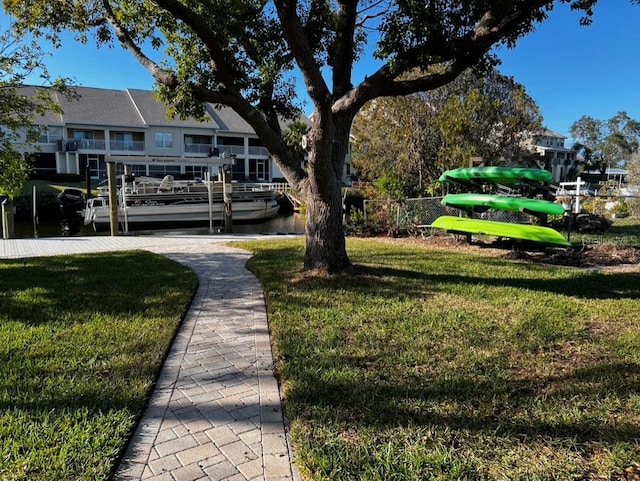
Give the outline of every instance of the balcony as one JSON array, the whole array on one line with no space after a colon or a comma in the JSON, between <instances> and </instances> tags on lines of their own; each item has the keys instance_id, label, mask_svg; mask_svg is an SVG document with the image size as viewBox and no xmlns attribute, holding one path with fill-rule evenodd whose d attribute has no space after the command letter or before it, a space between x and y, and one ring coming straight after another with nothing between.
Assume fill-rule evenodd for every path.
<instances>
[{"instance_id":1,"label":"balcony","mask_svg":"<svg viewBox=\"0 0 640 481\"><path fill-rule=\"evenodd\" d=\"M265 147L249 146L249 154L250 156L254 156L269 157L269 153L267 149Z\"/></svg>"},{"instance_id":2,"label":"balcony","mask_svg":"<svg viewBox=\"0 0 640 481\"><path fill-rule=\"evenodd\" d=\"M106 144L105 140L99 139L77 139L73 141L77 146L77 150L106 151Z\"/></svg>"},{"instance_id":3,"label":"balcony","mask_svg":"<svg viewBox=\"0 0 640 481\"><path fill-rule=\"evenodd\" d=\"M57 150L60 152L75 152L83 150L100 151L105 151L105 140L81 139L69 139L65 140L57 140Z\"/></svg>"},{"instance_id":4,"label":"balcony","mask_svg":"<svg viewBox=\"0 0 640 481\"><path fill-rule=\"evenodd\" d=\"M73 140L68 140L60 139L56 141L57 145L57 151L60 152L76 152L78 149L77 141Z\"/></svg>"},{"instance_id":5,"label":"balcony","mask_svg":"<svg viewBox=\"0 0 640 481\"><path fill-rule=\"evenodd\" d=\"M231 146L219 145L218 147L220 154L225 153L230 155L231 154L240 155L244 156L245 152L244 146Z\"/></svg>"},{"instance_id":6,"label":"balcony","mask_svg":"<svg viewBox=\"0 0 640 481\"><path fill-rule=\"evenodd\" d=\"M133 152L141 153L145 152L145 141L141 140L137 141L133 140L110 140L109 145L111 151L124 152L130 153Z\"/></svg>"},{"instance_id":7,"label":"balcony","mask_svg":"<svg viewBox=\"0 0 640 481\"><path fill-rule=\"evenodd\" d=\"M213 144L190 143L186 143L184 147L184 151L185 155L196 156L200 157L201 156L209 156L212 148L213 150Z\"/></svg>"}]
</instances>

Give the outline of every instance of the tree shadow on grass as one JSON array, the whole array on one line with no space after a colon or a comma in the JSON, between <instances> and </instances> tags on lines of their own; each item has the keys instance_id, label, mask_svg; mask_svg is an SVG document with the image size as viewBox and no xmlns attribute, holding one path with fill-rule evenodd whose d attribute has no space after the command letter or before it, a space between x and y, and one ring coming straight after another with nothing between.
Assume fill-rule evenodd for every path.
<instances>
[{"instance_id":1,"label":"tree shadow on grass","mask_svg":"<svg viewBox=\"0 0 640 481\"><path fill-rule=\"evenodd\" d=\"M89 407L96 410L125 409L139 410L143 406L145 393L154 381L163 353L168 347L196 284L191 271L163 257L146 252L115 252L77 256L67 256L10 261L3 261L0 270L0 312L9 324L13 322L12 333L0 350L0 410L11 409L44 410Z\"/></svg>"},{"instance_id":2,"label":"tree shadow on grass","mask_svg":"<svg viewBox=\"0 0 640 481\"><path fill-rule=\"evenodd\" d=\"M358 275L370 280L361 285L365 288L379 288L381 292L419 293L421 288L411 283L421 283L433 290L440 290L451 284L475 286L507 287L580 298L601 299L638 299L640 295L640 273L601 273L589 271L579 272L574 271L564 276L545 276L544 273L553 268L530 266L523 267L516 272L518 276L504 277L489 274L492 269L499 269L501 264L491 261L480 261L486 268L488 275L484 276L466 274L462 271L455 273L424 273L416 271L386 267L357 266ZM359 280L354 283L353 289L361 289ZM394 289L404 285L408 291ZM331 288L331 284L326 282L324 287ZM535 275L536 271L543 274Z\"/></svg>"},{"instance_id":3,"label":"tree shadow on grass","mask_svg":"<svg viewBox=\"0 0 640 481\"><path fill-rule=\"evenodd\" d=\"M132 317L144 315L154 308L154 303L161 302L166 286L178 285L191 278L189 270L165 258L143 251L129 251L75 256L67 256L11 261L3 261L2 276L0 280L0 312L11 320L31 325L52 322L83 322L98 313L115 317L123 316Z\"/></svg>"},{"instance_id":4,"label":"tree shadow on grass","mask_svg":"<svg viewBox=\"0 0 640 481\"><path fill-rule=\"evenodd\" d=\"M385 429L401 426L441 426L453 430L463 430L493 436L502 434L515 436L572 439L580 443L597 442L637 442L640 432L637 413L623 412L615 413L625 399L640 394L640 364L598 363L563 374L527 381L504 378L484 379L444 371L436 377L423 378L414 376L399 380L372 380L359 378L353 382L328 379L307 372L303 383L297 383L287 394L289 402L295 404L301 412L320 412L334 423L344 426ZM587 407L590 403L594 406L606 396L611 404L601 408L602 412L596 414ZM349 368L353 360L344 359L343 367ZM567 413L557 412L565 408Z\"/></svg>"}]
</instances>

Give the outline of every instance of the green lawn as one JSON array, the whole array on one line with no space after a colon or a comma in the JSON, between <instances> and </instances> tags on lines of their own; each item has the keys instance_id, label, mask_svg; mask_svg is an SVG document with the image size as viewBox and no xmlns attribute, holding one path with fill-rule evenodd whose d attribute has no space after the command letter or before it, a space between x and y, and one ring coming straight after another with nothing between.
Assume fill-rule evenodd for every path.
<instances>
[{"instance_id":1,"label":"green lawn","mask_svg":"<svg viewBox=\"0 0 640 481\"><path fill-rule=\"evenodd\" d=\"M383 241L350 239L347 246L358 271L356 277L316 278L301 274L303 240L242 243L257 253L249 264L262 280L266 294L278 370L285 394L286 410L304 476L316 480L590 480L634 479L623 474L640 463L640 270L614 273L545 266L462 252ZM197 284L192 271L161 257L143 251L21 260L0 261L0 480L106 480L148 396L159 365Z\"/></svg>"},{"instance_id":2,"label":"green lawn","mask_svg":"<svg viewBox=\"0 0 640 481\"><path fill-rule=\"evenodd\" d=\"M0 479L33 481L106 480L145 404L166 351L195 290L198 281L192 271L163 257L144 252L127 252L0 261Z\"/></svg>"},{"instance_id":3,"label":"green lawn","mask_svg":"<svg viewBox=\"0 0 640 481\"><path fill-rule=\"evenodd\" d=\"M299 462L305 476L315 480L618 480L640 460L640 271L620 273L587 271L506 260L475 253L457 252L374 240L350 239L347 246L358 273L355 277L324 278L301 275L303 241L243 243L257 253L248 265L260 278L265 289L277 365Z\"/></svg>"}]
</instances>

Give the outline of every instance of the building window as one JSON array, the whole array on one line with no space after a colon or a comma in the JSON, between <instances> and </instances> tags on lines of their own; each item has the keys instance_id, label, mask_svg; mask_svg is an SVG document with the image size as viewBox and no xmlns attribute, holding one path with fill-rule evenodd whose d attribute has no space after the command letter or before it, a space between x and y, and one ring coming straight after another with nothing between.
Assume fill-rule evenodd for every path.
<instances>
[{"instance_id":1,"label":"building window","mask_svg":"<svg viewBox=\"0 0 640 481\"><path fill-rule=\"evenodd\" d=\"M232 168L232 179L240 181L246 181L245 168L245 159L236 158Z\"/></svg>"},{"instance_id":2,"label":"building window","mask_svg":"<svg viewBox=\"0 0 640 481\"><path fill-rule=\"evenodd\" d=\"M154 177L161 178L167 175L172 175L176 178L179 178L181 174L180 166L174 165L151 164L148 168L149 176Z\"/></svg>"},{"instance_id":3,"label":"building window","mask_svg":"<svg viewBox=\"0 0 640 481\"><path fill-rule=\"evenodd\" d=\"M39 129L39 143L55 143L62 138L62 129L59 127L44 127Z\"/></svg>"},{"instance_id":4,"label":"building window","mask_svg":"<svg viewBox=\"0 0 640 481\"><path fill-rule=\"evenodd\" d=\"M147 176L147 166L145 165L139 164L141 165L131 165L131 169L133 174L137 177L143 176Z\"/></svg>"},{"instance_id":5,"label":"building window","mask_svg":"<svg viewBox=\"0 0 640 481\"><path fill-rule=\"evenodd\" d=\"M165 149L173 148L173 133L168 133L159 132L155 134L155 141L156 147L161 148L167 148Z\"/></svg>"},{"instance_id":6,"label":"building window","mask_svg":"<svg viewBox=\"0 0 640 481\"><path fill-rule=\"evenodd\" d=\"M126 132L115 132L112 134L113 140L110 147L115 150L132 150L133 146L133 134Z\"/></svg>"},{"instance_id":7,"label":"building window","mask_svg":"<svg viewBox=\"0 0 640 481\"><path fill-rule=\"evenodd\" d=\"M185 177L189 179L197 179L201 180L205 178L205 172L207 171L207 167L201 165L197 165L193 166L189 165L185 167ZM213 173L212 176L213 177L218 174Z\"/></svg>"},{"instance_id":8,"label":"building window","mask_svg":"<svg viewBox=\"0 0 640 481\"><path fill-rule=\"evenodd\" d=\"M234 137L218 136L217 141L217 143L220 147L220 145L227 146L244 146L244 138L240 137Z\"/></svg>"},{"instance_id":9,"label":"building window","mask_svg":"<svg viewBox=\"0 0 640 481\"><path fill-rule=\"evenodd\" d=\"M94 133L93 131L85 130L76 130L75 129L73 138L77 140L94 140Z\"/></svg>"}]
</instances>

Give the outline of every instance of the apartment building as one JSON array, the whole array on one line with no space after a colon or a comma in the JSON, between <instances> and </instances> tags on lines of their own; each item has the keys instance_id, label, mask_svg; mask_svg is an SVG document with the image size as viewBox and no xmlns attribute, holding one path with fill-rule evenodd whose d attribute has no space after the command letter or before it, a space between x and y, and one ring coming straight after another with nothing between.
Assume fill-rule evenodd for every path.
<instances>
[{"instance_id":1,"label":"apartment building","mask_svg":"<svg viewBox=\"0 0 640 481\"><path fill-rule=\"evenodd\" d=\"M119 90L77 87L77 100L53 93L64 114L49 113L35 120L41 134L38 142L25 148L32 161L36 177L48 177L55 174L85 175L87 165L93 180L106 179L106 160L110 159L126 162L136 175L159 177L170 174L177 178L201 178L212 164L212 158L221 155L235 156L233 179L240 181L279 181L283 175L251 127L230 108L219 108L206 104L206 120L167 118L167 105L156 100L152 92L133 89ZM211 173L216 175L219 161Z\"/></svg>"}]
</instances>

